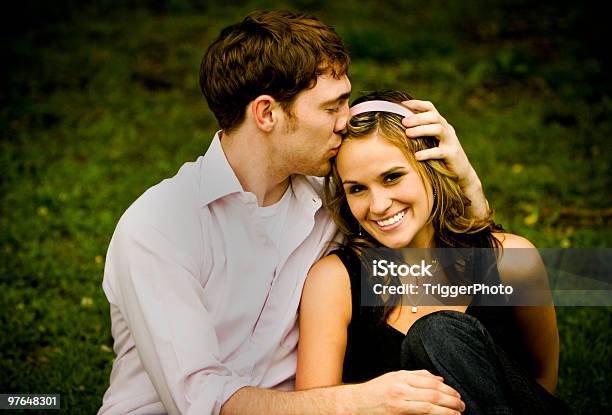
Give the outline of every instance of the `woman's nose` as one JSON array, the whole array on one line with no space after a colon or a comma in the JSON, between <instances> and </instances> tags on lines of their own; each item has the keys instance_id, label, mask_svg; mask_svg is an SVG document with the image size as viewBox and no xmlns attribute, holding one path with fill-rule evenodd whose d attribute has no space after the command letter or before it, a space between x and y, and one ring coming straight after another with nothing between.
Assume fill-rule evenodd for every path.
<instances>
[{"instance_id":1,"label":"woman's nose","mask_svg":"<svg viewBox=\"0 0 612 415\"><path fill-rule=\"evenodd\" d=\"M371 190L371 194L370 209L371 212L377 215L381 215L385 214L390 207L392 202L390 197L386 193L384 190Z\"/></svg>"}]
</instances>

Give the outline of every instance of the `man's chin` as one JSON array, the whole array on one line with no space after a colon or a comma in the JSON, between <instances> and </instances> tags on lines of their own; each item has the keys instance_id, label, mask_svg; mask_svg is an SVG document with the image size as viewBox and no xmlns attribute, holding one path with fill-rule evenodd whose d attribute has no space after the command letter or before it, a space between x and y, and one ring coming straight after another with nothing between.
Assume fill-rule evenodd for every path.
<instances>
[{"instance_id":1,"label":"man's chin","mask_svg":"<svg viewBox=\"0 0 612 415\"><path fill-rule=\"evenodd\" d=\"M329 165L327 166L323 166L317 169L314 168L312 169L305 170L301 172L296 172L296 174L301 174L306 176L323 177L327 176L330 172L331 170L331 166Z\"/></svg>"},{"instance_id":2,"label":"man's chin","mask_svg":"<svg viewBox=\"0 0 612 415\"><path fill-rule=\"evenodd\" d=\"M299 174L307 176L324 177L331 172L331 161L328 161L318 166L311 166L307 168L300 169L299 171L295 171L294 175L295 174Z\"/></svg>"},{"instance_id":3,"label":"man's chin","mask_svg":"<svg viewBox=\"0 0 612 415\"><path fill-rule=\"evenodd\" d=\"M313 176L323 177L328 175L331 171L331 161L327 161L321 168L317 173L318 174L313 174Z\"/></svg>"}]
</instances>

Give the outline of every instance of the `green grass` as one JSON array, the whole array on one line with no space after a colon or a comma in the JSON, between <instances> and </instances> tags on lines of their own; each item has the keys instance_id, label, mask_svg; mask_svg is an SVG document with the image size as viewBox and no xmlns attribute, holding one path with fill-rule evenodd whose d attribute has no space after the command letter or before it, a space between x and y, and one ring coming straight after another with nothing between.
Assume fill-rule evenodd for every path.
<instances>
[{"instance_id":1,"label":"green grass","mask_svg":"<svg viewBox=\"0 0 612 415\"><path fill-rule=\"evenodd\" d=\"M98 409L108 380L113 357L108 308L101 286L105 251L117 220L130 203L148 187L175 173L182 163L203 154L216 127L196 84L203 49L222 28L256 7L291 7L287 2L245 2L240 6L202 6L187 2L150 3L132 2L120 8L106 2L81 10L66 0L57 6L67 15L45 8L31 19L37 25L23 26L7 38L7 64L0 95L0 168L0 324L0 392L62 393L64 412L89 415ZM405 89L418 98L431 100L454 126L481 178L499 221L509 230L527 237L540 247L611 247L610 217L597 213L610 207L610 153L606 145L612 131L610 81L599 48L587 48L594 31L584 31L586 18L594 14L587 9L557 10L552 2L531 7L520 1L465 3L463 8L440 0L426 3L395 1L384 7L373 1L327 3L303 0L292 6L315 13L339 30L352 52L351 76L354 92L390 87ZM612 355L612 309L570 307L557 309L561 339L561 367L558 394L580 414L612 413L610 378Z\"/></svg>"}]
</instances>

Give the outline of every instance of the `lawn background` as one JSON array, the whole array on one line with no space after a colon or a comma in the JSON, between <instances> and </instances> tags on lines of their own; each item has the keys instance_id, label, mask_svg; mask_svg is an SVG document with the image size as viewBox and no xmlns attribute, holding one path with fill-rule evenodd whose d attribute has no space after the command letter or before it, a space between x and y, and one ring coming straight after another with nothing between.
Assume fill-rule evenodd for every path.
<instances>
[{"instance_id":1,"label":"lawn background","mask_svg":"<svg viewBox=\"0 0 612 415\"><path fill-rule=\"evenodd\" d=\"M61 393L63 413L95 414L107 385L113 357L108 305L101 289L105 252L116 222L124 210L148 187L175 173L183 162L193 160L204 152L217 126L198 89L198 70L203 51L222 28L258 8L286 8L311 12L336 28L350 49L353 60L350 71L354 93L381 88L401 88L422 99L431 100L455 128L483 182L489 200L504 228L527 237L540 247L611 247L610 142L612 127L612 76L607 40L611 38L608 19L593 3L503 0L454 2L441 0L418 1L242 1L238 2L154 1L45 2L21 1L2 17L0 116L0 393ZM561 364L558 394L580 414L612 414L610 375L612 368L612 309L601 307L566 307L557 309L561 341Z\"/></svg>"}]
</instances>

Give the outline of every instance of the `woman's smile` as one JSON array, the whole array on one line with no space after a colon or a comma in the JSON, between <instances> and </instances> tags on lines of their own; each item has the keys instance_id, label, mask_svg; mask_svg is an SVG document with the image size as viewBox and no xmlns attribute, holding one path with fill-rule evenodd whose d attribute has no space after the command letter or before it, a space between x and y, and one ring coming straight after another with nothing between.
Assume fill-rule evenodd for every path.
<instances>
[{"instance_id":1,"label":"woman's smile","mask_svg":"<svg viewBox=\"0 0 612 415\"><path fill-rule=\"evenodd\" d=\"M386 232L393 230L401 225L405 217L407 208L405 208L399 212L389 217L380 220L376 220L372 219L372 222L376 223L380 230Z\"/></svg>"}]
</instances>

